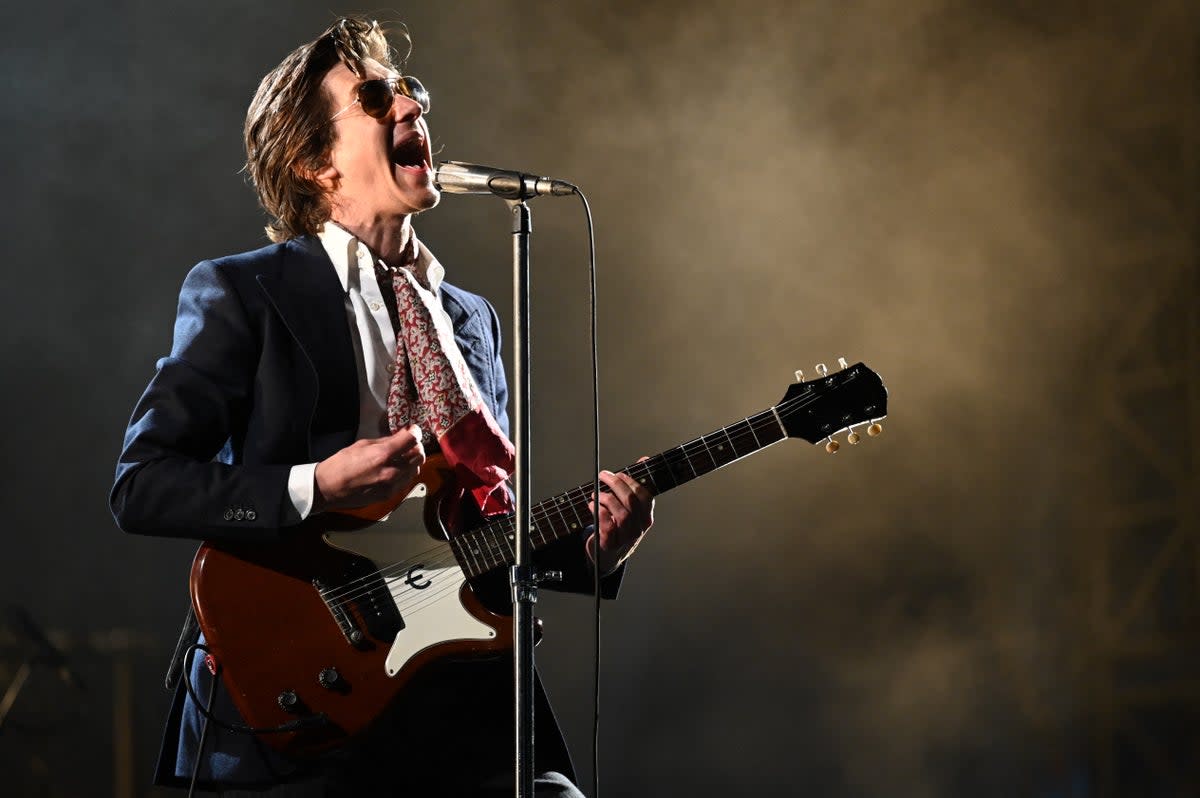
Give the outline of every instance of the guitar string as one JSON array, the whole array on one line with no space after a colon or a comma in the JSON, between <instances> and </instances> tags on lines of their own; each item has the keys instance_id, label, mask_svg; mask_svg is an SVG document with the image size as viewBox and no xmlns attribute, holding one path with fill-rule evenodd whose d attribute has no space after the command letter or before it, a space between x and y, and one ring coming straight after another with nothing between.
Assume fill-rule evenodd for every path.
<instances>
[{"instance_id":1,"label":"guitar string","mask_svg":"<svg viewBox=\"0 0 1200 798\"><path fill-rule=\"evenodd\" d=\"M404 561L390 565L352 581L343 586L339 590L326 595L327 600L336 601L354 600L370 592L372 586L358 583L374 582L378 578L394 577L416 564L430 566L424 561L439 550L435 548L420 553ZM511 550L511 538L498 527L508 526L503 522L499 525L492 523L466 534L490 532L499 539L492 542L503 542ZM503 547L498 551L487 541L486 534L476 535L484 540L485 554L480 555L486 565L498 555L503 556ZM590 491L585 492L577 489L564 494L564 499L571 498L573 494L578 501L571 503L575 506L582 501L590 499ZM453 551L448 544L441 544L446 547L438 564L456 559ZM628 473L637 478L639 472L651 472L649 467L631 467ZM536 523L551 517L551 511L547 510L537 514ZM744 433L735 436L738 440L749 441L751 437ZM687 459L686 453L683 457L676 455L675 460ZM556 508L560 516L564 515L560 508ZM576 507L572 505L571 510L578 514ZM546 534L542 532L541 537L546 538Z\"/></svg>"},{"instance_id":2,"label":"guitar string","mask_svg":"<svg viewBox=\"0 0 1200 798\"><path fill-rule=\"evenodd\" d=\"M400 562L392 564L351 581L322 597L329 601L353 601L371 592L377 579L395 577L416 564L430 566L425 562L433 554L439 554L437 565L456 559L449 544L444 543L437 547L428 549ZM492 523L466 534L490 531L508 544L511 550L511 538L499 528L508 525L504 522ZM563 494L564 499L576 494L577 501L571 503L570 510L578 516L576 506L580 500L590 500L590 490L585 492L578 488ZM640 472L650 473L652 467L639 463L631 466L628 473L637 478ZM552 510L544 510L536 514L535 524L550 518ZM743 433L734 435L739 440L748 441L751 437ZM490 544L486 546L489 555L497 554ZM555 507L559 515L563 515L560 507ZM677 448L682 449L695 442L689 443ZM675 461L679 460L681 456L675 455Z\"/></svg>"},{"instance_id":3,"label":"guitar string","mask_svg":"<svg viewBox=\"0 0 1200 798\"><path fill-rule=\"evenodd\" d=\"M353 601L369 593L374 588L365 582L374 582L379 578L395 577L415 564L428 565L424 562L430 555L439 552L440 546L419 553L403 561L389 565L348 582L335 591L331 591L324 596L329 601ZM489 531L500 536L511 547L510 536L503 534L500 527L507 526L508 517L504 521L491 523L466 533L467 535ZM590 490L577 488L562 494L561 498L565 499L574 495L579 500L590 500ZM653 468L642 463L634 463L627 472L636 479L640 471L648 475ZM442 562L456 560L453 552L448 543L444 543L446 558L443 553ZM544 510L536 515L535 523L543 521L551 517L553 510ZM736 440L748 441L752 437L743 433L735 435ZM674 456L676 463L681 459L687 459L687 454ZM498 553L487 544L488 554L493 555ZM572 503L571 510L577 514L577 501ZM692 441L675 449L683 449L696 442ZM551 541L543 539L543 544ZM562 515L561 511L556 514Z\"/></svg>"},{"instance_id":4,"label":"guitar string","mask_svg":"<svg viewBox=\"0 0 1200 798\"><path fill-rule=\"evenodd\" d=\"M411 617L424 607L420 605L439 600L446 592L455 590L465 582L465 577L460 568L454 567L460 573L457 579L451 574L443 575L431 592L425 592L430 588L418 589L405 582L397 583L384 581L382 585L376 586L373 590L387 590L398 613L403 617ZM330 606L331 613L339 627L343 626L339 616ZM453 561L452 557L446 558L445 565ZM410 592L413 596L405 596L405 592ZM338 607L344 611L345 607ZM443 577L449 576L448 580Z\"/></svg>"},{"instance_id":5,"label":"guitar string","mask_svg":"<svg viewBox=\"0 0 1200 798\"><path fill-rule=\"evenodd\" d=\"M372 576L372 584L348 596L334 597L327 595L323 597L327 604L336 603L340 605L349 602L354 602L380 589L389 589L394 599L397 595L393 586L398 583L402 589L409 583L400 576L406 569L388 568L394 573L385 573L381 571ZM440 551L436 549L429 550L426 554L437 553L435 558L424 558L429 561L420 563L424 570L437 571L452 565L457 566L457 561L448 545ZM414 592L419 594L424 591L409 586ZM397 605L397 609L403 612L407 608Z\"/></svg>"},{"instance_id":6,"label":"guitar string","mask_svg":"<svg viewBox=\"0 0 1200 798\"><path fill-rule=\"evenodd\" d=\"M455 569L459 571L460 577L443 581L431 590L416 590L410 586L400 585L401 594L396 593L392 585L388 586L392 600L397 606L397 610L402 617L410 620L431 604L435 604L449 593L456 592L465 582L465 577L461 577L461 569ZM402 605L398 600L404 591L410 591L418 595L415 600L408 601ZM341 629L342 625L335 614L334 619Z\"/></svg>"},{"instance_id":7,"label":"guitar string","mask_svg":"<svg viewBox=\"0 0 1200 798\"><path fill-rule=\"evenodd\" d=\"M440 585L431 591L427 588L417 588L411 584L395 578L389 582L384 576L384 584L402 617L413 618L419 613L434 606L449 594L458 591L467 580L465 573L461 567L455 567L451 573L439 575ZM454 553L446 544L440 556L424 567L435 570L446 564L457 563ZM373 588L360 592L355 598L380 588L378 584Z\"/></svg>"},{"instance_id":8,"label":"guitar string","mask_svg":"<svg viewBox=\"0 0 1200 798\"><path fill-rule=\"evenodd\" d=\"M449 593L457 592L467 580L462 568L458 567L453 570L459 571L457 575L446 574L441 576L442 586L426 593L427 588L419 589L408 583L400 583L396 581L387 584L391 596L402 616L411 617L437 603ZM457 562L448 544L441 557L435 563L434 569L444 563ZM675 448L682 449L698 441L711 454L704 437ZM758 444L758 440L751 426L751 435ZM739 433L739 439L747 439L746 433ZM693 473L698 475L693 466Z\"/></svg>"},{"instance_id":9,"label":"guitar string","mask_svg":"<svg viewBox=\"0 0 1200 798\"><path fill-rule=\"evenodd\" d=\"M459 573L462 578L451 578L446 581L445 585L432 592L419 591L422 595L409 602L406 609L402 611L402 615L410 618L437 603L445 596L450 593L457 593L466 581L465 576L461 576L461 569ZM402 591L412 589L402 587ZM399 597L393 593L393 598Z\"/></svg>"},{"instance_id":10,"label":"guitar string","mask_svg":"<svg viewBox=\"0 0 1200 798\"><path fill-rule=\"evenodd\" d=\"M772 411L769 409L705 436L694 439L659 455L657 465L678 465L680 460L686 460L695 474L695 467L690 463L694 455L688 453L689 447L698 451L701 446L707 451L714 464L718 468L729 463L718 464L711 454L707 439L721 432L725 434L736 454L738 447L729 433L729 428L741 424L746 424L745 430L734 433L737 440L744 442L748 440L747 431L754 440L756 447L762 448L754 427L769 429L772 421L765 416ZM370 587L353 595L347 595L349 591L355 590L355 583L373 581L377 578L392 576L422 556L436 550L429 550L403 562L390 565L375 572L367 574L342 586L339 590L326 596L333 600L352 600L370 591ZM553 511L565 518L561 505L573 498L568 508L578 516L578 511L575 506L581 499L590 503L590 490L584 485L562 494L558 499L540 503L534 510L542 509L535 513L535 524L550 518ZM482 539L487 532L498 536L511 548L511 536L504 534L504 527L511 523L511 517L498 522L493 522L464 534ZM781 403L775 409L790 414L809 404L814 397L798 397ZM632 464L625 472L635 477L651 475L654 467L646 464L652 461ZM481 556L485 565L496 566L489 561L502 552L495 551L490 543L484 543L487 554ZM546 535L541 533L543 545L548 542ZM555 504L553 508L545 506L551 503ZM474 549L474 553L479 553L479 549ZM541 532L535 528L535 534Z\"/></svg>"},{"instance_id":11,"label":"guitar string","mask_svg":"<svg viewBox=\"0 0 1200 798\"><path fill-rule=\"evenodd\" d=\"M675 447L656 456L665 465L678 465L681 460L685 461L697 476L688 447L705 449L716 468L722 467L712 455L706 439L721 433L725 434L736 454L738 449L729 433L730 427L745 424L758 449L762 447L753 429L756 423L762 428L769 429L775 425L772 418L763 418L773 410L788 417L821 397L816 395L798 397L784 401L772 408ZM421 553L403 562L392 564L351 581L325 596L328 601L352 601L370 593L373 587L365 582L395 576L419 558L439 550L435 548ZM591 492L589 483L563 493L557 498L544 501L535 506L532 520L535 525L550 518L553 511L562 516L560 505L569 500L569 509L578 516L576 506L581 499L590 503ZM504 534L503 528L512 522L510 516L500 522L494 521L464 533L464 537L471 536L482 537L482 533L490 531L511 546L511 536ZM632 464L624 472L637 479L639 475L649 477L653 471L652 460ZM741 441L747 440L746 432L738 431L734 436ZM453 560L457 558L448 544L442 544ZM545 533L541 533L543 546L556 538L546 539ZM485 544L489 555L496 555L490 544ZM553 510L545 505L555 504Z\"/></svg>"}]
</instances>

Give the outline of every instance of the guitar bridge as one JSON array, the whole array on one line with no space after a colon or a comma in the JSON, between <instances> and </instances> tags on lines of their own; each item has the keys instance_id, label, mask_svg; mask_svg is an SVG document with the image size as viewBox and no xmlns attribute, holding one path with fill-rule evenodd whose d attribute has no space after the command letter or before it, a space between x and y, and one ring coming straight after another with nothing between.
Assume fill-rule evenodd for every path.
<instances>
[{"instance_id":1,"label":"guitar bridge","mask_svg":"<svg viewBox=\"0 0 1200 798\"><path fill-rule=\"evenodd\" d=\"M356 648L365 648L367 640L364 633L358 626L353 617L339 599L331 598L329 589L320 579L313 579L312 583L346 639L347 643Z\"/></svg>"},{"instance_id":2,"label":"guitar bridge","mask_svg":"<svg viewBox=\"0 0 1200 798\"><path fill-rule=\"evenodd\" d=\"M376 574L371 573L367 562L363 561L362 574L351 573L347 575L347 583L364 585L356 588L347 596L343 588L330 586L319 579L313 579L312 582L349 645L361 650L373 647L369 639L391 641L397 633L405 628L404 620L398 611L385 581Z\"/></svg>"}]
</instances>

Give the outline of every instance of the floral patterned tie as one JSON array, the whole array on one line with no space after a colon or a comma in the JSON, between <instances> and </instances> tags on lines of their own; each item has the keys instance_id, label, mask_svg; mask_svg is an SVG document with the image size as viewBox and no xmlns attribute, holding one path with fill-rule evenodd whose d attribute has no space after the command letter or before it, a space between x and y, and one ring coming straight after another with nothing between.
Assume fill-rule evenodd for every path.
<instances>
[{"instance_id":1,"label":"floral patterned tie","mask_svg":"<svg viewBox=\"0 0 1200 798\"><path fill-rule=\"evenodd\" d=\"M504 485L516 464L513 445L500 429L484 401L454 338L451 323L434 294L419 282L411 267L416 261L417 246L415 235L401 267L376 266L385 300L395 300L393 319L397 334L395 368L388 396L387 409L389 429L394 432L410 424L419 425L426 436L433 436L454 472L460 486L471 493L484 516L513 512L511 497Z\"/></svg>"}]
</instances>

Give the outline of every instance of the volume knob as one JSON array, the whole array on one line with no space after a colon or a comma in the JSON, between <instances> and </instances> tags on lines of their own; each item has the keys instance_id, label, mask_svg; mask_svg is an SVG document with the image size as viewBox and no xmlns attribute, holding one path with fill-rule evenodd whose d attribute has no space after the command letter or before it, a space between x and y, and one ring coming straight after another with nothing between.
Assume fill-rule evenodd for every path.
<instances>
[{"instance_id":1,"label":"volume knob","mask_svg":"<svg viewBox=\"0 0 1200 798\"><path fill-rule=\"evenodd\" d=\"M292 712L296 711L300 700L294 690L287 690L280 693L277 697L277 702L280 708L288 712Z\"/></svg>"},{"instance_id":2,"label":"volume knob","mask_svg":"<svg viewBox=\"0 0 1200 798\"><path fill-rule=\"evenodd\" d=\"M320 671L317 678L319 685L326 689L333 689L339 682L341 677L336 668L328 667Z\"/></svg>"}]
</instances>

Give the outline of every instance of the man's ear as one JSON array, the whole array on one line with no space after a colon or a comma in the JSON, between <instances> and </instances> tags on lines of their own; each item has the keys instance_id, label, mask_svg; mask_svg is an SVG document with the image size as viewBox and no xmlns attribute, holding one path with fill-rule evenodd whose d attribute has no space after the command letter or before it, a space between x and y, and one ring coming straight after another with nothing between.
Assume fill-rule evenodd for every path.
<instances>
[{"instance_id":1,"label":"man's ear","mask_svg":"<svg viewBox=\"0 0 1200 798\"><path fill-rule=\"evenodd\" d=\"M297 170L307 179L315 181L326 191L332 191L335 187L340 174L334 165L329 161L315 168L304 166L297 166Z\"/></svg>"}]
</instances>

